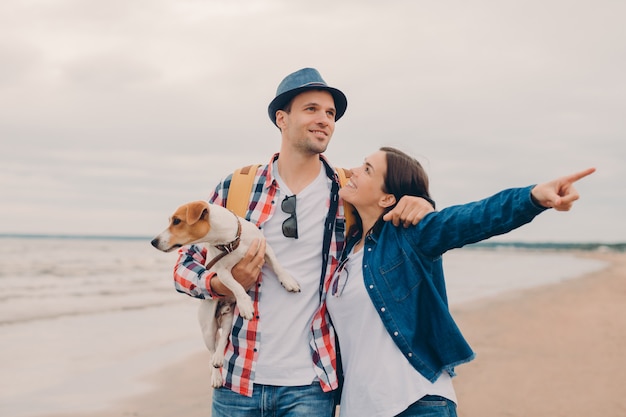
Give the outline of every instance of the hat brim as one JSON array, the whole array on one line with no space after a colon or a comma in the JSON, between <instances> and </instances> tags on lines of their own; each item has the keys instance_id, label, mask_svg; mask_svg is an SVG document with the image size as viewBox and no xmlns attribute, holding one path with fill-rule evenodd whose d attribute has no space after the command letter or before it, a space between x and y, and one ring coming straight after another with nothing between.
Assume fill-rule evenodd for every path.
<instances>
[{"instance_id":1,"label":"hat brim","mask_svg":"<svg viewBox=\"0 0 626 417\"><path fill-rule=\"evenodd\" d=\"M319 90L328 91L333 96L336 112L335 121L339 120L344 114L347 108L347 98L340 90L330 87L317 85L319 86L304 86L291 90L279 95L272 100L268 107L268 114L273 123L276 125L276 112L282 109L296 96L307 90Z\"/></svg>"}]
</instances>

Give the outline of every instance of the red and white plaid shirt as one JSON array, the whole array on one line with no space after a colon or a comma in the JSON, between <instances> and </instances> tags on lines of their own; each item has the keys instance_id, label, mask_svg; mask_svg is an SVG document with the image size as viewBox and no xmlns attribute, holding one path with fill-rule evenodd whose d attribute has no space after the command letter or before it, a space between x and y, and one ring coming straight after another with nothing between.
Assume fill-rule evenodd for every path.
<instances>
[{"instance_id":1,"label":"red and white plaid shirt","mask_svg":"<svg viewBox=\"0 0 626 417\"><path fill-rule=\"evenodd\" d=\"M342 249L345 245L345 222L344 209L338 196L339 182L336 174L324 157L320 156L328 176L334 183L327 202L329 209L324 236L325 246L320 264L320 306L312 321L310 332L310 342L312 363L324 392L338 388L337 361L337 353L335 345L335 334L325 307L325 299L333 273L338 264ZM245 320L236 313L233 327L225 353L225 364L221 371L224 381L224 386L240 394L248 396L252 396L255 368L259 348L258 319ZM207 299L218 295L211 293L209 282L212 274L205 269L207 250L197 246L181 247L179 258L174 270L175 289L196 298ZM276 180L272 175L272 166L279 157L275 154L268 165L259 167L252 190L246 215L246 219L261 227L273 214L276 204L272 204L278 188ZM232 174L219 184L208 201L225 207ZM262 286L254 286L249 292L254 304L255 311L258 312L258 304ZM332 216L333 206L337 207L336 214Z\"/></svg>"}]
</instances>

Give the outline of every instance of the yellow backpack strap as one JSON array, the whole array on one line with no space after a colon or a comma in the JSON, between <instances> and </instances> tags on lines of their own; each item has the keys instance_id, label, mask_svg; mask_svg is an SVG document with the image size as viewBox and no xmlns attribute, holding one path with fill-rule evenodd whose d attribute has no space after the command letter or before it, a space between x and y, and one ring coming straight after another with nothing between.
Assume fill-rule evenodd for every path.
<instances>
[{"instance_id":1,"label":"yellow backpack strap","mask_svg":"<svg viewBox=\"0 0 626 417\"><path fill-rule=\"evenodd\" d=\"M237 169L232 176L228 192L226 208L232 211L240 217L245 218L254 181L259 164L254 164Z\"/></svg>"},{"instance_id":2,"label":"yellow backpack strap","mask_svg":"<svg viewBox=\"0 0 626 417\"><path fill-rule=\"evenodd\" d=\"M350 229L356 223L354 212L354 208L351 204L344 201L343 203L344 207L344 215L346 222L346 228L345 226L346 233L349 233ZM338 175L340 186L343 187L347 182L351 175L351 171L343 168L335 168Z\"/></svg>"}]
</instances>

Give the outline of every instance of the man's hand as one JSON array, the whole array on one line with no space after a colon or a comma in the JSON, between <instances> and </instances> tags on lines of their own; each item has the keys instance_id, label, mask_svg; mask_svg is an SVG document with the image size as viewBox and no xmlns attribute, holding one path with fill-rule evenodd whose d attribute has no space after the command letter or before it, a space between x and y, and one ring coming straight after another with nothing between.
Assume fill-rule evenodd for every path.
<instances>
[{"instance_id":1,"label":"man's hand","mask_svg":"<svg viewBox=\"0 0 626 417\"><path fill-rule=\"evenodd\" d=\"M383 216L383 221L392 221L395 226L399 226L401 222L405 228L411 225L415 225L427 214L435 210L428 201L422 198L413 196L403 196L392 210Z\"/></svg>"},{"instance_id":2,"label":"man's hand","mask_svg":"<svg viewBox=\"0 0 626 417\"><path fill-rule=\"evenodd\" d=\"M588 168L588 169L541 184L536 185L531 191L531 195L538 204L544 207L553 208L558 211L566 211L570 210L574 202L579 199L579 195L573 185L577 181L595 172L595 168Z\"/></svg>"},{"instance_id":3,"label":"man's hand","mask_svg":"<svg viewBox=\"0 0 626 417\"><path fill-rule=\"evenodd\" d=\"M259 277L264 261L266 243L265 239L256 239L251 243L250 247L244 256L231 270L233 276L247 291L255 284ZM233 296L232 292L219 280L219 276L215 276L211 279L210 284L212 291L224 296Z\"/></svg>"}]
</instances>

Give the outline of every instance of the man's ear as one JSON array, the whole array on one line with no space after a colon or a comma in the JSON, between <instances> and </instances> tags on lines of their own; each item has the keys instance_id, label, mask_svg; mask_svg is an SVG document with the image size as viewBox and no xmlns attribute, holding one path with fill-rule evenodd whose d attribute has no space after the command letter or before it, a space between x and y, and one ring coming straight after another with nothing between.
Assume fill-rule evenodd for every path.
<instances>
[{"instance_id":1,"label":"man's ear","mask_svg":"<svg viewBox=\"0 0 626 417\"><path fill-rule=\"evenodd\" d=\"M281 131L283 131L286 126L286 120L285 120L288 115L288 113L283 110L277 110L276 115L276 124Z\"/></svg>"},{"instance_id":2,"label":"man's ear","mask_svg":"<svg viewBox=\"0 0 626 417\"><path fill-rule=\"evenodd\" d=\"M386 194L380 199L379 203L381 207L386 208L390 207L396 204L396 199L394 195L392 194Z\"/></svg>"}]
</instances>

